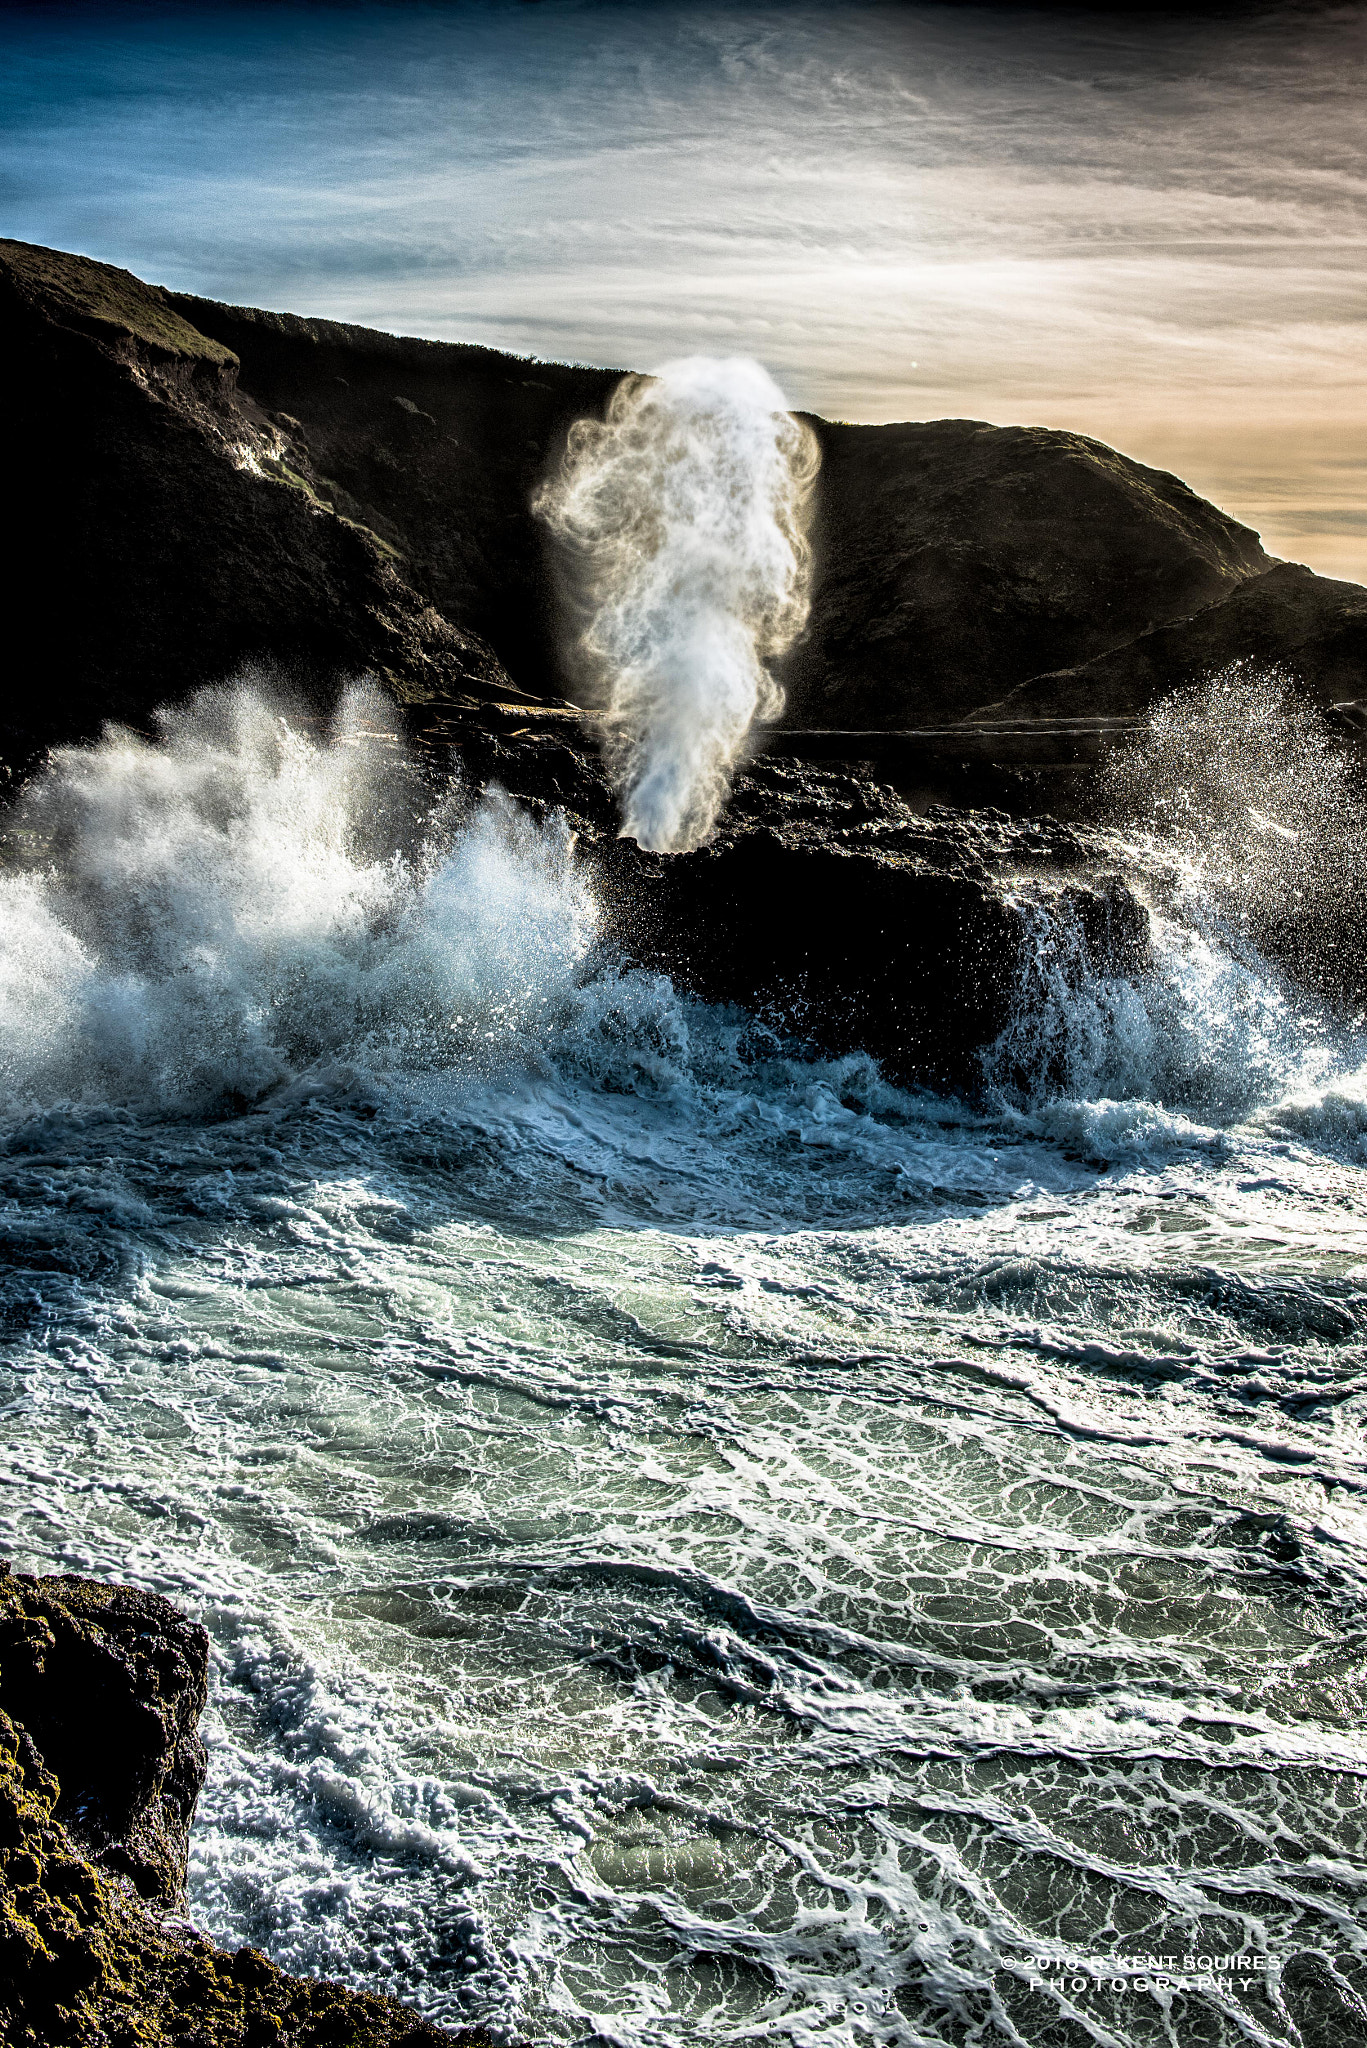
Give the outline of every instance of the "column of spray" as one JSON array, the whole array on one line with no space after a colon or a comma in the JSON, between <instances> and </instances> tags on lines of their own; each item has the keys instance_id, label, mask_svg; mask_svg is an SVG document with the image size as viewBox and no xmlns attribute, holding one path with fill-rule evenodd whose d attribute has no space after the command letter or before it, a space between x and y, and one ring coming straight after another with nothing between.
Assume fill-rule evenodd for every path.
<instances>
[{"instance_id":1,"label":"column of spray","mask_svg":"<svg viewBox=\"0 0 1367 2048\"><path fill-rule=\"evenodd\" d=\"M609 767L621 799L624 835L655 851L682 851L705 842L716 825L753 721L777 717L784 700L766 665L790 646L808 618L808 555L802 522L820 456L812 430L789 414L774 380L753 360L697 358L669 363L655 378L626 377L613 394L605 420L575 423L561 470L538 494L537 510L570 546L584 620L579 653L605 708Z\"/></svg>"}]
</instances>

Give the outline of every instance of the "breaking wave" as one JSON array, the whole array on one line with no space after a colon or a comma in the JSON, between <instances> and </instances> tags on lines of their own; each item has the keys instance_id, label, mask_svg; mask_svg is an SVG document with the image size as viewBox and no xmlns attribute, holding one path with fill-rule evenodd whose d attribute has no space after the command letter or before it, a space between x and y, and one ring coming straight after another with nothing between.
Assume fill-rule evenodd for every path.
<instances>
[{"instance_id":1,"label":"breaking wave","mask_svg":"<svg viewBox=\"0 0 1367 2048\"><path fill-rule=\"evenodd\" d=\"M1362 1015L1367 905L1367 808L1359 794L1360 766L1286 677L1241 664L1165 700L1103 767L1101 794L1115 833L1115 854L1148 912L1148 955L1127 974L1098 974L1083 925L1068 899L1022 895L1017 908L1026 936L1010 1024L984 1057L987 1085L1016 1108L1061 1098L1147 1102L1224 1125L1285 1102L1338 1101L1367 1061Z\"/></svg>"},{"instance_id":2,"label":"breaking wave","mask_svg":"<svg viewBox=\"0 0 1367 2048\"><path fill-rule=\"evenodd\" d=\"M149 1101L183 1109L258 1098L309 1069L341 1061L383 1074L464 1066L481 1071L534 1055L566 1012L593 950L598 917L563 824L540 825L496 793L471 807L457 789L425 814L418 842L405 851L392 845L405 798L414 795L384 701L366 688L349 691L327 736L311 738L255 690L205 693L184 711L162 713L157 744L114 728L95 749L61 751L23 801L15 824L40 854L30 871L2 877L4 933L0 962L0 1075L11 1103L39 1100Z\"/></svg>"}]
</instances>

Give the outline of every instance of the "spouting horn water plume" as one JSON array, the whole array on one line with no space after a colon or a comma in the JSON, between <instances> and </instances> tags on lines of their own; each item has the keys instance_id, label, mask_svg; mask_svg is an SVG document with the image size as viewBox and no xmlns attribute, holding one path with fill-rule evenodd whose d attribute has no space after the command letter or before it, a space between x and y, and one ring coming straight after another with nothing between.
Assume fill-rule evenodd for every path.
<instances>
[{"instance_id":1,"label":"spouting horn water plume","mask_svg":"<svg viewBox=\"0 0 1367 2048\"><path fill-rule=\"evenodd\" d=\"M540 492L536 508L576 552L585 617L580 650L606 705L609 766L623 803L623 833L650 849L673 853L703 844L715 826L754 719L777 717L784 700L766 665L793 643L808 615L808 554L802 519L820 456L812 430L792 416L771 376L751 359L691 357L667 364L655 378L629 376L615 389L604 422L581 420L573 427L561 471Z\"/></svg>"}]
</instances>

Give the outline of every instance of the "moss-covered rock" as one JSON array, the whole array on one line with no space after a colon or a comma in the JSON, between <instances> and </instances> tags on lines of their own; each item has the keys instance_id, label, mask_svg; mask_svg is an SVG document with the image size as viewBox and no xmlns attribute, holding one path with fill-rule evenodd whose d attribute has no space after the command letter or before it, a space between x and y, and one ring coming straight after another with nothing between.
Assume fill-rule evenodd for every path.
<instances>
[{"instance_id":1,"label":"moss-covered rock","mask_svg":"<svg viewBox=\"0 0 1367 2048\"><path fill-rule=\"evenodd\" d=\"M220 370L237 369L238 359L230 349L201 333L174 309L164 291L119 268L42 246L0 238L0 259L11 292L57 323L82 328L107 341L136 341L171 359L206 363Z\"/></svg>"},{"instance_id":2,"label":"moss-covered rock","mask_svg":"<svg viewBox=\"0 0 1367 2048\"><path fill-rule=\"evenodd\" d=\"M290 1977L254 1949L225 1952L163 1912L177 1902L183 1884L188 1828L205 1765L196 1725L205 1699L208 1642L203 1632L154 1595L72 1578L29 1578L0 1575L0 2040L14 2048L386 2048L435 2048L455 2041L477 2048L489 2038L477 2029L451 2036L393 2000L356 1993L336 1983Z\"/></svg>"},{"instance_id":3,"label":"moss-covered rock","mask_svg":"<svg viewBox=\"0 0 1367 2048\"><path fill-rule=\"evenodd\" d=\"M26 1579L7 1574L0 1581L0 1706L24 1732L61 1788L55 1817L73 1830L86 1856L102 1870L126 1877L140 1896L161 1907L176 1904L184 1889L188 1829L205 1772L205 1754L197 1726L206 1699L207 1637L158 1597L131 1588L105 1585L73 1577Z\"/></svg>"}]
</instances>

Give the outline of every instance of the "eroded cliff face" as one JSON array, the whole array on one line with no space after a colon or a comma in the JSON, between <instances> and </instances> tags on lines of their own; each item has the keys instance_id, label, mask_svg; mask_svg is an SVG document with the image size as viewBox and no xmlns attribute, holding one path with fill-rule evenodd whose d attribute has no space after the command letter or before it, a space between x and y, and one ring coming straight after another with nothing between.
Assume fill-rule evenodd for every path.
<instances>
[{"instance_id":1,"label":"eroded cliff face","mask_svg":"<svg viewBox=\"0 0 1367 2048\"><path fill-rule=\"evenodd\" d=\"M452 2042L483 2048L489 2038L476 2029L452 2036L391 2000L358 1994L334 1983L287 1977L256 1950L225 1953L170 1913L182 1904L189 1827L206 1764L197 1724L205 1701L208 1645L205 1632L156 1595L67 1576L27 1579L0 1565L0 2038L11 2048L143 2048L175 2043L185 2048L436 2048Z\"/></svg>"},{"instance_id":2,"label":"eroded cliff face","mask_svg":"<svg viewBox=\"0 0 1367 2048\"><path fill-rule=\"evenodd\" d=\"M161 294L125 273L24 245L0 242L0 363L14 393L12 463L20 509L10 544L9 686L0 710L0 755L20 770L53 741L91 737L109 717L141 725L154 706L259 660L282 672L300 694L326 702L342 675L373 671L404 701L487 699L511 691L493 651L440 614L404 579L384 539L325 506L290 463L280 434L239 387L237 357L188 325Z\"/></svg>"}]
</instances>

